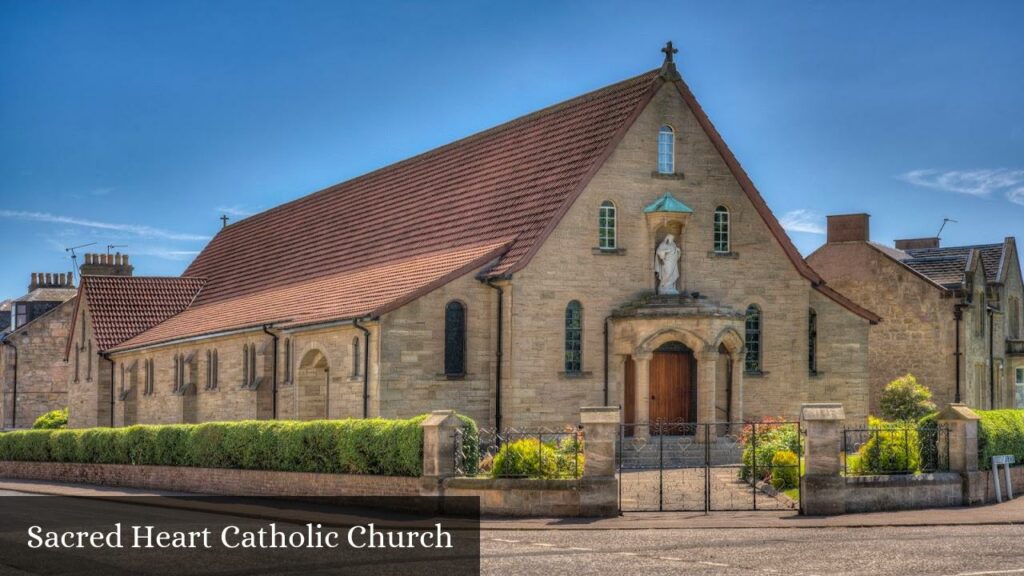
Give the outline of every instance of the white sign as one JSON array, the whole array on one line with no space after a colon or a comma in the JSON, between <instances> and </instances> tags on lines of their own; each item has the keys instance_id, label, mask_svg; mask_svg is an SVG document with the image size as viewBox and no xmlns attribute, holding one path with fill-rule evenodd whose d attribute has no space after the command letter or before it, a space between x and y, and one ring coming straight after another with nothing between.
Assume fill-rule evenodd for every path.
<instances>
[{"instance_id":1,"label":"white sign","mask_svg":"<svg viewBox=\"0 0 1024 576\"><path fill-rule=\"evenodd\" d=\"M1015 459L1013 455L998 455L992 457L992 471L997 502L1002 502L1002 498L999 475L999 465L1003 465L1005 477L1007 494L1008 499L1013 499L1010 470L1010 465L1015 463Z\"/></svg>"}]
</instances>

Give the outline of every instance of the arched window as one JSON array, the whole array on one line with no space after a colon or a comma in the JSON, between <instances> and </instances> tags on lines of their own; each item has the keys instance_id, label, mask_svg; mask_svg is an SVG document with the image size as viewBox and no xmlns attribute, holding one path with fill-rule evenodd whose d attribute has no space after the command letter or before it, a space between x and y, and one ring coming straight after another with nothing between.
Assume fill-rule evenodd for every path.
<instances>
[{"instance_id":1,"label":"arched window","mask_svg":"<svg viewBox=\"0 0 1024 576\"><path fill-rule=\"evenodd\" d=\"M582 370L582 307L579 301L573 300L567 306L565 312L565 343L564 358L565 372L571 374L579 374Z\"/></svg>"},{"instance_id":2,"label":"arched window","mask_svg":"<svg viewBox=\"0 0 1024 576\"><path fill-rule=\"evenodd\" d=\"M351 347L352 369L352 377L359 377L361 374L361 351L360 340L358 336L354 336L352 342Z\"/></svg>"},{"instance_id":3,"label":"arched window","mask_svg":"<svg viewBox=\"0 0 1024 576\"><path fill-rule=\"evenodd\" d=\"M599 248L603 250L613 250L617 248L616 208L613 202L609 201L603 201L599 209Z\"/></svg>"},{"instance_id":4,"label":"arched window","mask_svg":"<svg viewBox=\"0 0 1024 576\"><path fill-rule=\"evenodd\" d=\"M749 373L760 373L762 370L762 314L760 308L755 305L750 305L746 310L745 333L746 356L745 363L745 371Z\"/></svg>"},{"instance_id":5,"label":"arched window","mask_svg":"<svg viewBox=\"0 0 1024 576\"><path fill-rule=\"evenodd\" d=\"M814 309L809 309L808 338L808 361L809 373L813 375L817 373L817 315Z\"/></svg>"},{"instance_id":6,"label":"arched window","mask_svg":"<svg viewBox=\"0 0 1024 576\"><path fill-rule=\"evenodd\" d=\"M466 372L465 360L466 320L465 307L461 302L453 301L446 304L445 313L444 369L446 376L463 376Z\"/></svg>"},{"instance_id":7,"label":"arched window","mask_svg":"<svg viewBox=\"0 0 1024 576\"><path fill-rule=\"evenodd\" d=\"M658 136L658 172L662 174L672 174L675 172L674 163L674 129L670 126L666 124L661 126Z\"/></svg>"},{"instance_id":8,"label":"arched window","mask_svg":"<svg viewBox=\"0 0 1024 576\"><path fill-rule=\"evenodd\" d=\"M714 252L719 253L726 253L730 252L730 228L729 213L728 209L722 206L718 206L715 210L714 214L713 229L713 234Z\"/></svg>"}]
</instances>

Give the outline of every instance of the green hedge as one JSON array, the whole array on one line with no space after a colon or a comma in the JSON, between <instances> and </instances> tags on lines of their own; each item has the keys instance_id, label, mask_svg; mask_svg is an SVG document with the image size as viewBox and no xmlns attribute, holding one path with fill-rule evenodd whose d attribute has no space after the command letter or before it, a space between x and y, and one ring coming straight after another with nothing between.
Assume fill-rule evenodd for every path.
<instances>
[{"instance_id":1,"label":"green hedge","mask_svg":"<svg viewBox=\"0 0 1024 576\"><path fill-rule=\"evenodd\" d=\"M976 411L980 418L978 430L979 438L978 452L980 469L986 470L991 468L991 457L997 455L1014 455L1018 463L1024 462L1024 410L992 410L990 411Z\"/></svg>"},{"instance_id":2,"label":"green hedge","mask_svg":"<svg viewBox=\"0 0 1024 576\"><path fill-rule=\"evenodd\" d=\"M104 428L57 430L21 430L0 434L0 460L184 466L310 472L408 476L419 476L422 471L422 430L420 426L426 414L406 420L365 419L307 421L259 421L215 422L193 425L139 425L123 428ZM467 455L477 461L478 437L475 422L460 415L467 438Z\"/></svg>"}]
</instances>

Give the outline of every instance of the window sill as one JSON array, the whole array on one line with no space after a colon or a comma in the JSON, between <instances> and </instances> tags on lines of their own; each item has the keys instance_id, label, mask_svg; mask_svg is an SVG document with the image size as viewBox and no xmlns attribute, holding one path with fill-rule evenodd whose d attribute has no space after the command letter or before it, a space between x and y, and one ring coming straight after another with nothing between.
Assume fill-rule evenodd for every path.
<instances>
[{"instance_id":1,"label":"window sill","mask_svg":"<svg viewBox=\"0 0 1024 576\"><path fill-rule=\"evenodd\" d=\"M622 256L626 254L626 248L619 248L607 249L595 247L592 250L592 254L597 255Z\"/></svg>"},{"instance_id":2,"label":"window sill","mask_svg":"<svg viewBox=\"0 0 1024 576\"><path fill-rule=\"evenodd\" d=\"M681 172L670 173L661 173L655 170L651 172L651 177L656 179L665 180L683 180L685 175Z\"/></svg>"},{"instance_id":3,"label":"window sill","mask_svg":"<svg viewBox=\"0 0 1024 576\"><path fill-rule=\"evenodd\" d=\"M744 371L744 376L746 377L759 378L767 376L771 373L767 372L761 371Z\"/></svg>"},{"instance_id":4,"label":"window sill","mask_svg":"<svg viewBox=\"0 0 1024 576\"><path fill-rule=\"evenodd\" d=\"M731 259L738 259L740 255L736 252L731 251L729 252L721 252L711 251L707 253L708 258Z\"/></svg>"},{"instance_id":5,"label":"window sill","mask_svg":"<svg viewBox=\"0 0 1024 576\"><path fill-rule=\"evenodd\" d=\"M360 382L363 380L362 375L352 375L347 378L348 383L349 382Z\"/></svg>"},{"instance_id":6,"label":"window sill","mask_svg":"<svg viewBox=\"0 0 1024 576\"><path fill-rule=\"evenodd\" d=\"M820 371L817 371L813 372L809 372L808 376L812 379L819 379L824 377L824 373Z\"/></svg>"},{"instance_id":7,"label":"window sill","mask_svg":"<svg viewBox=\"0 0 1024 576\"><path fill-rule=\"evenodd\" d=\"M572 372L563 372L565 371L557 373L560 379L583 379L592 377L593 375L592 371Z\"/></svg>"}]
</instances>

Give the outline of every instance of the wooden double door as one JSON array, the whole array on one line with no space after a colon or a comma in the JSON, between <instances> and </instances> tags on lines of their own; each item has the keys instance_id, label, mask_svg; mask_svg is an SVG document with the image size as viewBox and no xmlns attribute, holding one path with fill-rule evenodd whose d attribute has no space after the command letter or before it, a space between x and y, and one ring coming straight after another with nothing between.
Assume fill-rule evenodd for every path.
<instances>
[{"instance_id":1,"label":"wooden double door","mask_svg":"<svg viewBox=\"0 0 1024 576\"><path fill-rule=\"evenodd\" d=\"M649 369L649 415L636 414L636 399L635 364L631 357L627 359L625 369L624 413L626 423L643 422L696 422L696 362L693 352L680 343L672 342L663 346L654 352Z\"/></svg>"}]
</instances>

